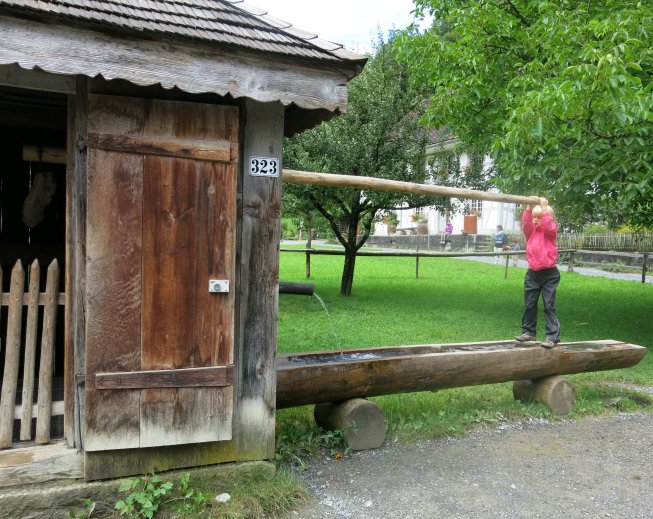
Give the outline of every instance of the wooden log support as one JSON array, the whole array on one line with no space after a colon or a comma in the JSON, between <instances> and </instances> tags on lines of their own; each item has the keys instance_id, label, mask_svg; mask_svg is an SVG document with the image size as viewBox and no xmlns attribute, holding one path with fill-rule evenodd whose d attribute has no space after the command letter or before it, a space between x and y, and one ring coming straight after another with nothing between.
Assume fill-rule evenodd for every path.
<instances>
[{"instance_id":1,"label":"wooden log support","mask_svg":"<svg viewBox=\"0 0 653 519\"><path fill-rule=\"evenodd\" d=\"M344 440L348 447L352 450L362 450L379 448L383 443L387 429L387 420L381 408L373 402L362 398L354 398L336 403L324 403L316 405L314 411L314 417L317 424L324 429L342 431Z\"/></svg>"},{"instance_id":2,"label":"wooden log support","mask_svg":"<svg viewBox=\"0 0 653 519\"><path fill-rule=\"evenodd\" d=\"M525 402L540 401L549 407L551 411L559 415L565 415L569 413L573 410L575 402L575 391L572 384L568 381L558 376L552 376L534 380L522 380L513 382L513 395L515 399Z\"/></svg>"}]
</instances>

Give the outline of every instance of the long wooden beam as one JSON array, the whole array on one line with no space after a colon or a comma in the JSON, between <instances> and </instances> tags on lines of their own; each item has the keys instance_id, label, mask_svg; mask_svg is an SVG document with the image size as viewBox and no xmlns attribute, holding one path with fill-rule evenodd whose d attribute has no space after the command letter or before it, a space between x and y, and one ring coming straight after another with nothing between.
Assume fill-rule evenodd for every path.
<instances>
[{"instance_id":1,"label":"long wooden beam","mask_svg":"<svg viewBox=\"0 0 653 519\"><path fill-rule=\"evenodd\" d=\"M345 187L421 195L434 195L452 198L482 200L495 201L531 205L537 205L541 202L538 196L525 196L479 191L469 189L425 184L421 184L370 177L324 173L318 173L284 169L282 173L282 182L297 184L306 184L339 187Z\"/></svg>"}]
</instances>

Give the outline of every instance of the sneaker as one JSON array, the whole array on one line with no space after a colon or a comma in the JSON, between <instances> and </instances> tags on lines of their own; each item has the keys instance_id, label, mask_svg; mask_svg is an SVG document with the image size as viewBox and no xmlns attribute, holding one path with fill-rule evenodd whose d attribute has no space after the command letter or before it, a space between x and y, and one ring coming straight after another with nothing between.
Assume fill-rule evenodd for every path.
<instances>
[{"instance_id":1,"label":"sneaker","mask_svg":"<svg viewBox=\"0 0 653 519\"><path fill-rule=\"evenodd\" d=\"M526 333L524 333L520 335L515 337L516 340L520 342L536 341L536 338Z\"/></svg>"},{"instance_id":2,"label":"sneaker","mask_svg":"<svg viewBox=\"0 0 653 519\"><path fill-rule=\"evenodd\" d=\"M555 347L557 343L551 340L547 339L541 343L541 346L547 349L550 349Z\"/></svg>"}]
</instances>

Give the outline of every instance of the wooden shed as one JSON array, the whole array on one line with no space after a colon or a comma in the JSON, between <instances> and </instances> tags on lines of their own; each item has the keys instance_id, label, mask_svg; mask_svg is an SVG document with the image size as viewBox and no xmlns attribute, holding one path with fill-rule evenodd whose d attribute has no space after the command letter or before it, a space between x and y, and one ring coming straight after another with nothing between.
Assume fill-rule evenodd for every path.
<instances>
[{"instance_id":1,"label":"wooden shed","mask_svg":"<svg viewBox=\"0 0 653 519\"><path fill-rule=\"evenodd\" d=\"M1 267L0 364L3 378L0 417L0 486L61 477L109 478L157 470L237 461L271 459L274 453L275 391L282 138L325 121L346 108L347 82L362 70L365 58L299 29L239 0L0 0L0 263ZM23 479L16 460L44 460L41 469L31 466ZM4 477L10 454L12 479Z\"/></svg>"}]
</instances>

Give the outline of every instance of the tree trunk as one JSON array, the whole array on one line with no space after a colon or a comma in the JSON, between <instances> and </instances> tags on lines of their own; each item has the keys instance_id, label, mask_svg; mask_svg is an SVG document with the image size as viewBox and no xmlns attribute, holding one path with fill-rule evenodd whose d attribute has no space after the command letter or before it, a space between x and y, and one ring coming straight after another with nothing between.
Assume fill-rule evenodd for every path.
<instances>
[{"instance_id":1,"label":"tree trunk","mask_svg":"<svg viewBox=\"0 0 653 519\"><path fill-rule=\"evenodd\" d=\"M350 296L353 284L356 256L357 250L355 249L345 249L345 257L342 276L341 283L341 296Z\"/></svg>"}]
</instances>

